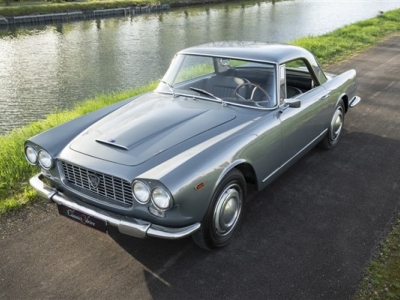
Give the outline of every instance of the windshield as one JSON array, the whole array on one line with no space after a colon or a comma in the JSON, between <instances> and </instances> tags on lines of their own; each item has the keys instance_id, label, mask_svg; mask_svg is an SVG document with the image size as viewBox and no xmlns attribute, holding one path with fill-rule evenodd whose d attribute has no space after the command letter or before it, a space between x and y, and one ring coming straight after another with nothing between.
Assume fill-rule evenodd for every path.
<instances>
[{"instance_id":1,"label":"windshield","mask_svg":"<svg viewBox=\"0 0 400 300\"><path fill-rule=\"evenodd\" d=\"M271 108L276 106L276 67L272 64L225 58L208 56L188 55L177 55L174 59L171 65L157 89L160 92L172 93L176 95L189 95L208 99L212 101L218 101L235 105L252 107L257 108Z\"/></svg>"}]
</instances>

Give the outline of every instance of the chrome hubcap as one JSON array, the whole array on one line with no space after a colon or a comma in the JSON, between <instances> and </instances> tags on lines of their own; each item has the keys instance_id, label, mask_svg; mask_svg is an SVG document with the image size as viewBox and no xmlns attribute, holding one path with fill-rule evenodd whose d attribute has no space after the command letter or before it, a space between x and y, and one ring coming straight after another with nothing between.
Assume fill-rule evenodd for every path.
<instances>
[{"instance_id":1,"label":"chrome hubcap","mask_svg":"<svg viewBox=\"0 0 400 300\"><path fill-rule=\"evenodd\" d=\"M338 108L335 113L331 123L330 132L331 139L334 141L338 138L341 132L343 124L343 116L342 109L340 108Z\"/></svg>"},{"instance_id":2,"label":"chrome hubcap","mask_svg":"<svg viewBox=\"0 0 400 300\"><path fill-rule=\"evenodd\" d=\"M235 226L239 218L241 212L242 206L242 202L243 194L240 186L236 184L232 184L227 187L221 194L216 205L214 213L214 226L218 234L223 236L229 234Z\"/></svg>"}]
</instances>

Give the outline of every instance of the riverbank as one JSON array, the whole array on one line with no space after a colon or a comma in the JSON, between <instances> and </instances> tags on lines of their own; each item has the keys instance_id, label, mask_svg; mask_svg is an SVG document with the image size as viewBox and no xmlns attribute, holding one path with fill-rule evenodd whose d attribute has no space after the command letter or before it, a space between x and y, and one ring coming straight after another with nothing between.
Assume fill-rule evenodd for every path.
<instances>
[{"instance_id":1,"label":"riverbank","mask_svg":"<svg viewBox=\"0 0 400 300\"><path fill-rule=\"evenodd\" d=\"M79 11L66 12L43 14L27 15L3 18L0 18L0 26L14 26L32 24L38 24L60 22L81 21L91 19L108 17L127 16L140 14L161 12L170 10L169 4L164 4L160 5L144 6L110 8L103 9L105 8L91 10Z\"/></svg>"},{"instance_id":2,"label":"riverbank","mask_svg":"<svg viewBox=\"0 0 400 300\"><path fill-rule=\"evenodd\" d=\"M127 8L135 12L150 11L153 9L161 6L170 8L192 5L196 5L210 3L219 3L228 1L226 0L207 0L203 1L199 0L185 0L187 1L165 0L156 1L150 0L129 0L101 1L79 0L77 1L56 3L58 2L13 2L8 7L4 3L0 5L0 26L2 21L4 22L11 18L25 16L67 13L75 13L70 16L75 17L76 13L86 14L94 11L122 9Z\"/></svg>"},{"instance_id":3,"label":"riverbank","mask_svg":"<svg viewBox=\"0 0 400 300\"><path fill-rule=\"evenodd\" d=\"M23 141L29 137L71 119L112 103L116 102L152 89L155 83L144 88L98 97L79 105L73 110L51 115L44 120L36 122L30 125L14 131L10 134L0 137L0 194L0 213L5 213L13 209L23 206L27 203L32 203L37 197L27 183L28 178L37 171L25 162L23 154ZM373 46L392 34L400 32L400 10L388 12L378 17L351 25L322 36L306 38L293 42L310 50L316 55L324 66L328 66ZM379 290L384 295L381 299L389 298L390 293L395 295L399 290L396 286L399 278L398 273L389 273L393 275L382 275L382 267L385 273L390 270L384 266L395 266L389 269L400 270L399 249L395 246L400 244L399 237L399 229L394 229L393 234L388 238L390 246L382 246L385 260L380 263L381 257L371 264L372 270L380 268L377 274L367 275L366 287L372 287L372 292ZM373 299L363 296L358 299Z\"/></svg>"}]
</instances>

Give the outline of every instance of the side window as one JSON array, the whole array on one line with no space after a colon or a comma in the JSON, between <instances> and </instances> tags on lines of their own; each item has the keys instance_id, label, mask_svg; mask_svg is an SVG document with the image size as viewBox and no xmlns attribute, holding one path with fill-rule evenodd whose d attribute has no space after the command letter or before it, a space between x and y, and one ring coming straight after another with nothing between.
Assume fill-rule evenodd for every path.
<instances>
[{"instance_id":1,"label":"side window","mask_svg":"<svg viewBox=\"0 0 400 300\"><path fill-rule=\"evenodd\" d=\"M286 67L283 63L283 65L280 65L279 71L279 75L280 81L279 80L280 90L280 99L279 104L283 104L283 102L286 97Z\"/></svg>"},{"instance_id":2,"label":"side window","mask_svg":"<svg viewBox=\"0 0 400 300\"><path fill-rule=\"evenodd\" d=\"M298 60L291 61L285 64L288 69L297 69L305 71L308 71L308 68L304 61L301 59L296 59Z\"/></svg>"},{"instance_id":3,"label":"side window","mask_svg":"<svg viewBox=\"0 0 400 300\"><path fill-rule=\"evenodd\" d=\"M303 93L307 92L315 87L315 81L313 80L312 73L309 69L308 65L302 59L299 59L286 63L286 92L287 98L294 98Z\"/></svg>"}]
</instances>

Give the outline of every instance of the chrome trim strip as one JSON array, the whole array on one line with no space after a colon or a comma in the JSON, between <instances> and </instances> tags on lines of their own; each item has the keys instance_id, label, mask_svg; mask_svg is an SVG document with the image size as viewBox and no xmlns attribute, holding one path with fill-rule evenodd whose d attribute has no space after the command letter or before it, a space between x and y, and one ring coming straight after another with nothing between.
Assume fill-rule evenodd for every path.
<instances>
[{"instance_id":1,"label":"chrome trim strip","mask_svg":"<svg viewBox=\"0 0 400 300\"><path fill-rule=\"evenodd\" d=\"M258 62L268 64L277 65L277 62L259 59L255 59L250 57L240 56L242 57L236 56L218 56L214 54L208 53L202 53L194 51L185 51L185 49L181 51L176 54L185 55L205 56L209 56L217 58L231 59L235 60L239 60L253 62Z\"/></svg>"},{"instance_id":2,"label":"chrome trim strip","mask_svg":"<svg viewBox=\"0 0 400 300\"><path fill-rule=\"evenodd\" d=\"M44 175L40 173L32 177L29 181L30 185L37 191L39 196L55 203L66 206L105 221L112 226L117 227L122 234L124 234L139 238L144 238L148 236L156 237L166 239L178 239L183 238L192 234L196 231L200 229L201 224L199 223L180 228L173 228L155 225L151 223L135 219L136 218L125 217L94 207L82 202L78 203L70 200L65 195L61 194L55 189L48 186L42 181Z\"/></svg>"},{"instance_id":3,"label":"chrome trim strip","mask_svg":"<svg viewBox=\"0 0 400 300\"><path fill-rule=\"evenodd\" d=\"M114 142L104 140L100 139L96 139L95 141L99 143L105 144L108 145L119 148L126 150L130 150L125 146L121 145Z\"/></svg>"},{"instance_id":4,"label":"chrome trim strip","mask_svg":"<svg viewBox=\"0 0 400 300\"><path fill-rule=\"evenodd\" d=\"M264 179L263 180L262 182L264 182L266 181L280 170L285 166L291 161L308 147L312 144L322 136L329 130L327 129L325 129L325 130L309 143L298 152L291 158L278 168L268 176Z\"/></svg>"}]
</instances>

